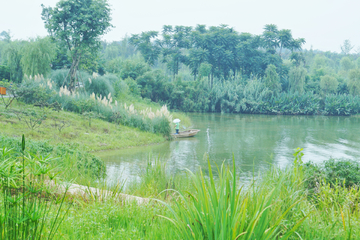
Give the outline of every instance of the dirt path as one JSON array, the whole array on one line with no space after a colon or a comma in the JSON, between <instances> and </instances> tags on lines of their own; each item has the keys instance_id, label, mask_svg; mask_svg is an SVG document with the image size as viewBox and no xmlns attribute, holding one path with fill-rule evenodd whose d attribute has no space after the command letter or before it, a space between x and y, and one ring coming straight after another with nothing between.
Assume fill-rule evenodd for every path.
<instances>
[{"instance_id":1,"label":"dirt path","mask_svg":"<svg viewBox=\"0 0 360 240\"><path fill-rule=\"evenodd\" d=\"M67 190L67 194L74 196L81 197L81 198L91 200L89 199L104 201L108 200L112 200L122 202L135 202L138 204L147 204L150 200L147 198L143 198L126 194L120 193L115 193L111 191L97 188L89 187L81 185L68 183L56 183L55 181L51 181L47 183L51 188L51 189L60 194L63 194Z\"/></svg>"}]
</instances>

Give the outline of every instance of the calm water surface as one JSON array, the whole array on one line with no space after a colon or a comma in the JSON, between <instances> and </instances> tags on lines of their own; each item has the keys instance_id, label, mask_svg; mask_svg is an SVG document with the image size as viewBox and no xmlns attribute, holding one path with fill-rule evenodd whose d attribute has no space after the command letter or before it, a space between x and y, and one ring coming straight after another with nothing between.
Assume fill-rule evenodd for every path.
<instances>
[{"instance_id":1,"label":"calm water surface","mask_svg":"<svg viewBox=\"0 0 360 240\"><path fill-rule=\"evenodd\" d=\"M231 162L234 156L237 167L245 176L260 172L268 169L270 164L278 165L281 167L285 167L293 162L294 149L298 147L304 148L303 160L319 163L330 158L343 159L360 159L360 117L297 116L284 116L225 114L194 113L188 115L194 124L194 128L202 130L195 137L178 139L157 145L134 148L118 151L102 153L98 155L106 162L107 168L108 181L112 183L123 180L137 179L142 172L149 158L153 159L158 158L167 162L167 168L173 173L182 171L186 168L194 171L201 167L206 169L208 156L212 162L220 164L224 161Z\"/></svg>"}]
</instances>

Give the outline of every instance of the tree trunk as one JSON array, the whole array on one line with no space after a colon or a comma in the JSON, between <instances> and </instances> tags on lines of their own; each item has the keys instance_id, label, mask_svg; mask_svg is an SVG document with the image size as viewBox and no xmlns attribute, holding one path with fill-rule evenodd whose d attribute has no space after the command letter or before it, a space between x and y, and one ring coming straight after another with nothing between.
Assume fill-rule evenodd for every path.
<instances>
[{"instance_id":1,"label":"tree trunk","mask_svg":"<svg viewBox=\"0 0 360 240\"><path fill-rule=\"evenodd\" d=\"M73 59L71 67L69 73L70 77L69 90L72 91L75 89L76 72L77 72L80 59L80 56L74 56Z\"/></svg>"}]
</instances>

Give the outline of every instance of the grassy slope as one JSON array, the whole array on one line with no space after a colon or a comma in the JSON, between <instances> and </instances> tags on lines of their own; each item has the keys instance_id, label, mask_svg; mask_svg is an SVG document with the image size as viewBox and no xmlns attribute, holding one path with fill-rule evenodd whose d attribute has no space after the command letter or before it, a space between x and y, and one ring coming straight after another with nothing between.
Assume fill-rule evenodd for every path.
<instances>
[{"instance_id":1,"label":"grassy slope","mask_svg":"<svg viewBox=\"0 0 360 240\"><path fill-rule=\"evenodd\" d=\"M89 121L81 115L64 111L59 112L49 111L47 113L47 118L38 129L32 130L28 127L26 125L24 121L20 121L15 115L11 113L11 110L18 110L22 108L33 109L40 113L40 109L29 105L17 104L13 104L10 111L5 111L3 106L0 107L0 124L1 134L14 137L24 134L28 138L36 140L49 140L53 145L61 142L76 143L82 144L88 147L92 151L96 151L118 149L158 143L165 141L163 137L159 135L147 132L143 132L137 129L111 123L97 119L91 119L91 128L89 125ZM61 132L55 127L55 118L58 121L65 120L68 126L63 128Z\"/></svg>"}]
</instances>

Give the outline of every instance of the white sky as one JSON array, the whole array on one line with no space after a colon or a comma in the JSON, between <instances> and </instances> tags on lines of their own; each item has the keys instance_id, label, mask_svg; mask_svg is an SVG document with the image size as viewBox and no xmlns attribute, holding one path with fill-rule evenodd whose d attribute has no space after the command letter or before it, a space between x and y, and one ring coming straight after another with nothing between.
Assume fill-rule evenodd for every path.
<instances>
[{"instance_id":1,"label":"white sky","mask_svg":"<svg viewBox=\"0 0 360 240\"><path fill-rule=\"evenodd\" d=\"M161 31L163 25L174 25L195 26L200 23L209 26L217 26L225 23L239 32L248 32L254 34L261 34L265 24L276 24L279 29L291 29L295 38L303 37L307 41L305 48L310 49L311 45L315 49L340 52L340 45L348 38L357 50L360 46L360 0L226 0L219 1L215 0L129 0L125 1L113 0L108 0L112 9L112 23L115 27L102 39L109 41L120 40L127 34L129 35L151 30ZM41 19L41 4L54 7L59 0L0 0L0 32L10 30L13 39L27 39L32 37L48 35Z\"/></svg>"}]
</instances>

